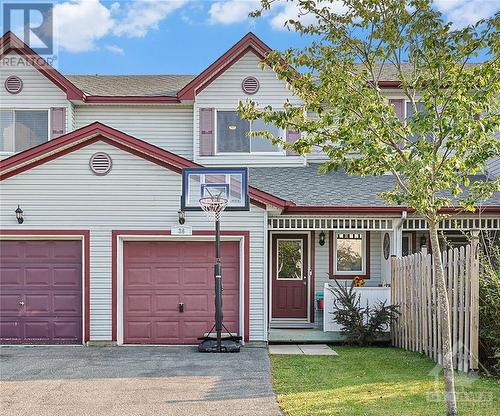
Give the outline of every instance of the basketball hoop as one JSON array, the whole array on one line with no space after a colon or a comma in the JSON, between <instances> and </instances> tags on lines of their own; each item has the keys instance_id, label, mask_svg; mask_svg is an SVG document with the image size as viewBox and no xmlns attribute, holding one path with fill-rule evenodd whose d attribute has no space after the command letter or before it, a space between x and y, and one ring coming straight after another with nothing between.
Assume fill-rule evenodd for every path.
<instances>
[{"instance_id":1,"label":"basketball hoop","mask_svg":"<svg viewBox=\"0 0 500 416\"><path fill-rule=\"evenodd\" d=\"M203 211L207 213L208 218L212 220L219 221L221 214L227 206L228 200L220 194L215 196L211 195L206 197L201 198L199 201L200 206Z\"/></svg>"}]
</instances>

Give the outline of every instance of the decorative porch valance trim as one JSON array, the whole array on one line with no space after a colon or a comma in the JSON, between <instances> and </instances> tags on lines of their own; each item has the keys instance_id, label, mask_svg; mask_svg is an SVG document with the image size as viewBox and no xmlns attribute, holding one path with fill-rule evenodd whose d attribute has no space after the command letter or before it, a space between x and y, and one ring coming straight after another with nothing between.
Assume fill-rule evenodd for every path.
<instances>
[{"instance_id":1,"label":"decorative porch valance trim","mask_svg":"<svg viewBox=\"0 0 500 416\"><path fill-rule=\"evenodd\" d=\"M456 218L445 219L441 221L438 226L439 230L500 230L500 216L494 217ZM403 223L403 231L427 230L429 229L427 221L425 219L417 218L407 218Z\"/></svg>"},{"instance_id":2,"label":"decorative porch valance trim","mask_svg":"<svg viewBox=\"0 0 500 416\"><path fill-rule=\"evenodd\" d=\"M268 226L269 230L362 230L389 231L393 231L393 219L383 218L362 218L314 217L296 217L284 216L282 217L272 217L268 219Z\"/></svg>"}]
</instances>

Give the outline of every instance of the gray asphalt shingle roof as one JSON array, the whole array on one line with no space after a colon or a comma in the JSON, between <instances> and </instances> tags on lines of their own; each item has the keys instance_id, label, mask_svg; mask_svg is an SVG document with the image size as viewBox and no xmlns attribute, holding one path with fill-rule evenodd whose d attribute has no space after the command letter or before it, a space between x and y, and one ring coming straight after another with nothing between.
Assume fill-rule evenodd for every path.
<instances>
[{"instance_id":1,"label":"gray asphalt shingle roof","mask_svg":"<svg viewBox=\"0 0 500 416\"><path fill-rule=\"evenodd\" d=\"M175 97L177 93L195 77L195 75L67 75L66 77L77 87L85 93L89 95L102 96L162 96Z\"/></svg>"},{"instance_id":2,"label":"gray asphalt shingle roof","mask_svg":"<svg viewBox=\"0 0 500 416\"><path fill-rule=\"evenodd\" d=\"M393 189L396 180L391 175L375 176L350 176L341 171L337 172L318 173L319 164L312 164L308 166L296 167L277 167L249 168L249 182L252 186L281 198L302 206L371 206L376 207L389 206L389 204L380 198L379 193ZM500 192L496 192L485 205L500 205ZM484 176L471 177L471 180L478 179L484 180Z\"/></svg>"}]
</instances>

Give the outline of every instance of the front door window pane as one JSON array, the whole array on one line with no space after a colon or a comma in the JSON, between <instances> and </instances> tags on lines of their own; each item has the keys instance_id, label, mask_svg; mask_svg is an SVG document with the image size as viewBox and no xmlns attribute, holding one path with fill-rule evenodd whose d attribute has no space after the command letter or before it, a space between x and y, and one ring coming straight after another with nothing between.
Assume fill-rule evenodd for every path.
<instances>
[{"instance_id":1,"label":"front door window pane","mask_svg":"<svg viewBox=\"0 0 500 416\"><path fill-rule=\"evenodd\" d=\"M277 279L302 279L302 240L277 240L278 262Z\"/></svg>"},{"instance_id":2,"label":"front door window pane","mask_svg":"<svg viewBox=\"0 0 500 416\"><path fill-rule=\"evenodd\" d=\"M363 272L363 234L336 234L336 268L338 272Z\"/></svg>"}]
</instances>

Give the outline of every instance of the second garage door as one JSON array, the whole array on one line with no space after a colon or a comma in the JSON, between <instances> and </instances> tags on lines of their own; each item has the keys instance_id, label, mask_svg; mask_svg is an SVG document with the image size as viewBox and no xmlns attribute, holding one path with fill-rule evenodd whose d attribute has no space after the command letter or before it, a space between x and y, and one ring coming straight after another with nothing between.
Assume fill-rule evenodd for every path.
<instances>
[{"instance_id":1,"label":"second garage door","mask_svg":"<svg viewBox=\"0 0 500 416\"><path fill-rule=\"evenodd\" d=\"M214 242L176 242L170 241L152 242L124 241L124 292L123 311L124 343L177 344L194 344L198 342L198 338L211 329L214 319L214 281L213 276ZM232 332L238 333L239 327L239 242L223 242L221 252L222 256L224 292L223 296L224 308L224 324Z\"/></svg>"}]
</instances>

